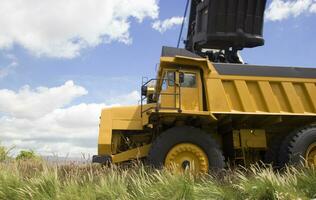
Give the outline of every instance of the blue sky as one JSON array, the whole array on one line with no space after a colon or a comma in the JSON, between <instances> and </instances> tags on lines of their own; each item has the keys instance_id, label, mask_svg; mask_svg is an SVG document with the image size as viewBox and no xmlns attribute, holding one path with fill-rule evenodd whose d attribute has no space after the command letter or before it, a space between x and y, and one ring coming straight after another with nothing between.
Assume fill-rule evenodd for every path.
<instances>
[{"instance_id":1,"label":"blue sky","mask_svg":"<svg viewBox=\"0 0 316 200\"><path fill-rule=\"evenodd\" d=\"M137 103L138 91L140 87L142 76L154 77L156 65L159 61L162 46L176 46L180 26L179 20L166 25L166 32L160 32L153 28L153 23L183 16L185 0L161 1L149 0L134 1L130 0L111 1L133 4L127 11L117 11L118 19L114 18L110 14L100 15L100 19L94 17L99 13L76 16L76 28L66 22L73 22L72 16L61 16L69 12L44 12L42 21L31 15L26 14L22 21L18 18L15 12L0 10L0 26L5 28L0 29L0 130L3 134L1 140L8 146L15 145L19 148L34 148L39 151L46 154L54 150L56 145L46 141L53 139L50 134L56 135L55 141L63 140L68 142L60 142L58 150L62 153L67 153L67 146L72 146L79 151L94 152L96 147L98 109L102 107L117 104L124 104ZM254 64L311 67L316 67L315 57L316 47L316 0L295 0L291 1L275 0L273 4L268 0L268 13L264 28L265 46L252 49L247 49L242 52L243 59L248 63ZM53 46L61 41L69 41L75 44L85 43L76 51L70 53L68 57L62 57L59 53L67 50L67 45ZM15 10L17 5L26 12L32 12L32 6L25 6L17 0L4 0L0 5ZM83 119L92 122L82 129L92 130L78 135L65 136L68 131L76 131L78 125ZM61 118L66 117L70 124L58 124L56 129L43 128L43 122L56 123L56 116ZM43 9L68 3L59 0L55 1L46 0L46 4L38 6ZM61 21L65 18L65 27L59 27L54 20L59 16ZM86 116L73 121L69 119L75 116L72 112ZM91 25L98 24L110 27L98 32L101 28ZM40 4L38 0L31 0L28 4L36 6ZM110 23L112 18L118 20L118 27ZM44 101L57 101L54 105L46 105ZM43 110L42 107L52 108L43 113L35 109ZM26 136L21 133L20 127L29 132ZM78 13L93 12L93 9L86 9ZM39 31L38 28L45 30L53 30L54 35L49 32ZM32 99L44 99L38 105ZM49 134L42 136L40 131L45 129ZM103 6L107 8L112 5L109 0ZM82 140L89 139L89 145L84 145ZM68 34L74 34L77 37L69 39ZM71 138L82 142L70 143ZM65 93L64 102L58 102ZM34 110L38 115L28 114ZM110 19L108 23L102 24L102 20L106 21ZM127 23L129 28L122 30ZM77 9L84 9L79 4ZM123 5L116 5L119 10ZM37 22L42 26L34 26ZM87 32L85 26L92 31ZM186 37L186 29L182 37ZM101 2L96 0L95 5ZM96 41L101 38L105 41ZM88 115L82 111L92 114Z\"/></svg>"},{"instance_id":2,"label":"blue sky","mask_svg":"<svg viewBox=\"0 0 316 200\"><path fill-rule=\"evenodd\" d=\"M151 77L155 76L155 66L159 60L162 45L175 46L176 44L180 26L175 27L162 34L151 27L153 20L145 19L143 23L139 23L134 19L130 19L131 23L130 34L134 42L128 45L118 42L113 42L109 44L101 44L94 48L83 49L80 56L71 59L51 58L45 56L41 57L34 56L20 46L16 45L11 50L2 50L0 60L0 66L6 66L11 62L2 55L8 53L15 55L19 64L9 75L0 80L0 87L15 90L26 84L32 87L45 86L49 87L61 84L68 80L73 80L78 84L83 86L90 91L89 101L97 101L101 102L110 97L108 95L119 93L123 94L129 91L138 89L143 75ZM311 67L315 66L314 54L316 46L316 40L314 39L316 32L316 15L303 13L302 15L275 22L265 22L264 35L266 42L265 46L253 49L248 49L241 53L245 61L256 64L300 66ZM160 8L159 18L164 19L176 16L182 16L184 8L185 0L166 1L162 0L158 3ZM185 31L183 37L185 37Z\"/></svg>"}]
</instances>

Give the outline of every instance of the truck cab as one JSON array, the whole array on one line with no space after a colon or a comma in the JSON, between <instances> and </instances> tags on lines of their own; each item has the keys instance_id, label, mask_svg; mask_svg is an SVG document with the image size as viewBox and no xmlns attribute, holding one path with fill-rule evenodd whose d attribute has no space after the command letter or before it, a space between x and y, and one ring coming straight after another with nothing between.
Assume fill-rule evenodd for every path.
<instances>
[{"instance_id":1,"label":"truck cab","mask_svg":"<svg viewBox=\"0 0 316 200\"><path fill-rule=\"evenodd\" d=\"M188 67L182 67L181 69L173 68L175 69L169 68L162 70L162 75L163 79L157 83L161 84L160 101L160 107L163 108L169 108L167 109L177 108L181 110L202 111L203 109L202 86L202 82L200 74L200 70Z\"/></svg>"}]
</instances>

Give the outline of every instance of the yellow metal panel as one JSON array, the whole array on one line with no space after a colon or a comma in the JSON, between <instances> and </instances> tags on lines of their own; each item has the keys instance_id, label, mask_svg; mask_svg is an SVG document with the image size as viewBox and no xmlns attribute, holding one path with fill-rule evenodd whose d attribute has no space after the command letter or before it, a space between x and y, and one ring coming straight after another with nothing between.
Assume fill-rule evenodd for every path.
<instances>
[{"instance_id":1,"label":"yellow metal panel","mask_svg":"<svg viewBox=\"0 0 316 200\"><path fill-rule=\"evenodd\" d=\"M112 112L112 118L115 119L141 119L140 106L124 106L120 107L115 107L111 108Z\"/></svg>"},{"instance_id":2,"label":"yellow metal panel","mask_svg":"<svg viewBox=\"0 0 316 200\"><path fill-rule=\"evenodd\" d=\"M141 158L147 156L151 146L151 144L147 145L145 145L141 147L136 148L129 150L123 152L118 154L112 155L112 162L114 163L118 163L135 159Z\"/></svg>"},{"instance_id":3,"label":"yellow metal panel","mask_svg":"<svg viewBox=\"0 0 316 200\"><path fill-rule=\"evenodd\" d=\"M223 80L238 80L255 81L265 81L282 82L289 82L287 81L295 82L300 82L305 83L307 82L312 83L316 83L316 79L302 78L295 78L277 77L272 77L254 76L246 76L228 75L220 75L220 78Z\"/></svg>"},{"instance_id":4,"label":"yellow metal panel","mask_svg":"<svg viewBox=\"0 0 316 200\"><path fill-rule=\"evenodd\" d=\"M148 123L148 117L145 113L141 119L141 113L140 106L125 106L123 107L115 107L111 108L103 109L101 113L99 132L98 145L98 155L112 155L111 149L112 137L112 130L143 130L143 125ZM143 107L145 109L149 108L147 107L153 105L149 104Z\"/></svg>"},{"instance_id":5,"label":"yellow metal panel","mask_svg":"<svg viewBox=\"0 0 316 200\"><path fill-rule=\"evenodd\" d=\"M211 112L214 114L219 114L236 115L242 115L240 114L247 115L251 115L247 117L254 117L258 115L262 115L267 116L267 115L276 116L311 116L312 117L316 116L316 113L295 113L287 112L275 113L259 112L250 112L234 111L233 110L229 112Z\"/></svg>"},{"instance_id":6,"label":"yellow metal panel","mask_svg":"<svg viewBox=\"0 0 316 200\"><path fill-rule=\"evenodd\" d=\"M112 115L111 109L104 109L101 114L99 131L98 146L98 155L110 155L111 153L111 149L112 131Z\"/></svg>"},{"instance_id":7,"label":"yellow metal panel","mask_svg":"<svg viewBox=\"0 0 316 200\"><path fill-rule=\"evenodd\" d=\"M178 101L178 96L175 94L177 93L176 86L168 86L166 89L161 91L160 98L160 106L164 108L176 108L178 106L177 104L179 100ZM171 94L173 95L170 95Z\"/></svg>"},{"instance_id":8,"label":"yellow metal panel","mask_svg":"<svg viewBox=\"0 0 316 200\"><path fill-rule=\"evenodd\" d=\"M233 140L234 148L238 149L239 148L266 148L267 146L267 144L265 130L259 129L252 130L248 129L243 129L239 130L234 130L233 133Z\"/></svg>"},{"instance_id":9,"label":"yellow metal panel","mask_svg":"<svg viewBox=\"0 0 316 200\"><path fill-rule=\"evenodd\" d=\"M301 102L304 109L304 113L305 112L311 113L315 111L314 110L312 102L306 89L306 88L303 83L294 83L293 85L297 94L298 97Z\"/></svg>"},{"instance_id":10,"label":"yellow metal panel","mask_svg":"<svg viewBox=\"0 0 316 200\"><path fill-rule=\"evenodd\" d=\"M277 100L274 94L269 82L267 81L259 81L258 83L260 90L261 93L266 106L267 107L269 112L275 113L279 113L280 111L280 105Z\"/></svg>"},{"instance_id":11,"label":"yellow metal panel","mask_svg":"<svg viewBox=\"0 0 316 200\"><path fill-rule=\"evenodd\" d=\"M316 87L314 83L293 82L289 79L286 81L244 81L247 77L243 80L242 78L230 80L224 79L219 80L217 79L213 79L209 77L207 80L207 87L210 110L213 113L239 113L250 114L248 113L258 114L263 113L288 115L289 114L299 115L300 114L315 114L316 110Z\"/></svg>"},{"instance_id":12,"label":"yellow metal panel","mask_svg":"<svg viewBox=\"0 0 316 200\"><path fill-rule=\"evenodd\" d=\"M304 113L304 109L300 100L292 83L290 82L282 82L282 86L285 92L286 97L289 103L291 111L295 113Z\"/></svg>"},{"instance_id":13,"label":"yellow metal panel","mask_svg":"<svg viewBox=\"0 0 316 200\"><path fill-rule=\"evenodd\" d=\"M217 111L221 111L226 112L231 110L230 104L229 103L225 92L224 87L221 80L219 79L207 79L206 81L206 85L207 89L208 97L210 111L216 112Z\"/></svg>"},{"instance_id":14,"label":"yellow metal panel","mask_svg":"<svg viewBox=\"0 0 316 200\"><path fill-rule=\"evenodd\" d=\"M164 68L167 68L171 66L169 65L178 65L191 66L198 67L202 69L206 72L210 72L210 74L216 75L217 73L217 72L212 64L208 60L207 58L193 58L178 56L174 57L161 57L160 60L160 64L158 73L158 77L161 77L161 73Z\"/></svg>"},{"instance_id":15,"label":"yellow metal panel","mask_svg":"<svg viewBox=\"0 0 316 200\"><path fill-rule=\"evenodd\" d=\"M143 129L143 125L141 120L133 120L132 118L129 120L116 120L114 119L112 123L112 129L115 130L141 130Z\"/></svg>"},{"instance_id":16,"label":"yellow metal panel","mask_svg":"<svg viewBox=\"0 0 316 200\"><path fill-rule=\"evenodd\" d=\"M217 118L211 113L213 112L205 111L188 111L186 110L179 112L176 110L161 109L160 111L159 109L159 114L166 116L198 116L203 118L207 118L211 121L217 121Z\"/></svg>"},{"instance_id":17,"label":"yellow metal panel","mask_svg":"<svg viewBox=\"0 0 316 200\"><path fill-rule=\"evenodd\" d=\"M177 80L179 80L179 73L183 73L194 74L196 79L196 85L193 87L185 87L177 88L177 91L181 91L181 109L184 110L191 110L198 111L203 110L202 85L200 74L200 70L198 69L194 69L188 68L186 69L180 69L177 73ZM176 103L180 103L179 101Z\"/></svg>"},{"instance_id":18,"label":"yellow metal panel","mask_svg":"<svg viewBox=\"0 0 316 200\"><path fill-rule=\"evenodd\" d=\"M203 110L202 107L202 100L200 96L199 88L197 87L193 88L181 88L181 109L184 110L194 110L196 111Z\"/></svg>"},{"instance_id":19,"label":"yellow metal panel","mask_svg":"<svg viewBox=\"0 0 316 200\"><path fill-rule=\"evenodd\" d=\"M310 101L312 105L314 113L315 111L316 113L316 88L315 83L306 83L304 84L307 94L308 94L307 97Z\"/></svg>"},{"instance_id":20,"label":"yellow metal panel","mask_svg":"<svg viewBox=\"0 0 316 200\"><path fill-rule=\"evenodd\" d=\"M292 112L291 107L289 103L289 101L287 97L281 82L271 82L270 84L274 94L280 106L280 111L283 112Z\"/></svg>"},{"instance_id":21,"label":"yellow metal panel","mask_svg":"<svg viewBox=\"0 0 316 200\"><path fill-rule=\"evenodd\" d=\"M237 90L237 93L243 108L243 111L250 112L255 112L255 109L252 101L251 96L248 89L246 82L241 80L236 80L235 79L234 84Z\"/></svg>"},{"instance_id":22,"label":"yellow metal panel","mask_svg":"<svg viewBox=\"0 0 316 200\"><path fill-rule=\"evenodd\" d=\"M231 108L231 110L236 111L244 111L242 105L237 89L233 81L223 81L223 83L225 90L228 101ZM210 95L212 95L211 93Z\"/></svg>"},{"instance_id":23,"label":"yellow metal panel","mask_svg":"<svg viewBox=\"0 0 316 200\"><path fill-rule=\"evenodd\" d=\"M258 82L252 81L248 81L247 84L249 91L250 94L252 98L251 99L252 102L255 107L256 111L263 112L268 112L268 109L263 96L262 92L261 92L259 87Z\"/></svg>"}]
</instances>

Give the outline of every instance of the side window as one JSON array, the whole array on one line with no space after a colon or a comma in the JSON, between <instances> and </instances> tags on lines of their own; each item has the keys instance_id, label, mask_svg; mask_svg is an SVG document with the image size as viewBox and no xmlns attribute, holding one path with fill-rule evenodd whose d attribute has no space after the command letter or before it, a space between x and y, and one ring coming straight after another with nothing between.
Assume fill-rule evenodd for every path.
<instances>
[{"instance_id":1,"label":"side window","mask_svg":"<svg viewBox=\"0 0 316 200\"><path fill-rule=\"evenodd\" d=\"M174 86L175 78L175 72L167 72L168 85L170 86Z\"/></svg>"},{"instance_id":2,"label":"side window","mask_svg":"<svg viewBox=\"0 0 316 200\"><path fill-rule=\"evenodd\" d=\"M181 80L182 78L181 83L181 87L187 87L191 88L196 87L196 74L192 73L181 73L180 76L182 77Z\"/></svg>"},{"instance_id":3,"label":"side window","mask_svg":"<svg viewBox=\"0 0 316 200\"><path fill-rule=\"evenodd\" d=\"M166 90L168 86L174 86L175 80L175 72L169 71L170 72L166 72L164 76L164 79L162 83L162 90Z\"/></svg>"},{"instance_id":4,"label":"side window","mask_svg":"<svg viewBox=\"0 0 316 200\"><path fill-rule=\"evenodd\" d=\"M162 82L162 90L166 90L167 88L167 79L165 74L163 81Z\"/></svg>"}]
</instances>

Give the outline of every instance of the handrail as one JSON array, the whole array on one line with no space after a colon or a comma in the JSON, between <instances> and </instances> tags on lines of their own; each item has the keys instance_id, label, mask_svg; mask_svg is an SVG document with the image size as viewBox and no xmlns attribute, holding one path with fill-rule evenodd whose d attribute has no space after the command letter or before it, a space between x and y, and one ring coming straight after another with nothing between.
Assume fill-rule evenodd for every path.
<instances>
[{"instance_id":1,"label":"handrail","mask_svg":"<svg viewBox=\"0 0 316 200\"><path fill-rule=\"evenodd\" d=\"M177 87L179 88L179 92L178 93L175 89L175 92L157 92L157 90L154 90L156 91L152 94L156 97L156 105L154 106L152 106L144 110L143 111L144 102L148 97L144 95L143 96L141 91L141 101L140 99L141 105L141 118L143 114L144 113L148 111L148 110L155 109L156 112L159 112L160 109L164 109L177 110L180 112L181 112L181 85L179 84L174 84L174 87L177 88ZM180 97L178 99L178 104L179 106L177 108L177 102L175 102L175 107L161 107L161 105L159 103L159 98L162 98L160 97L164 95L169 96L167 95L172 95L177 99L176 97ZM174 80L166 79L157 79L153 78L148 80L144 83L142 83L142 89L144 86L148 86L149 83L153 81L157 81L157 82L161 80L164 81L171 81L175 82ZM157 85L156 86L157 88Z\"/></svg>"}]
</instances>

